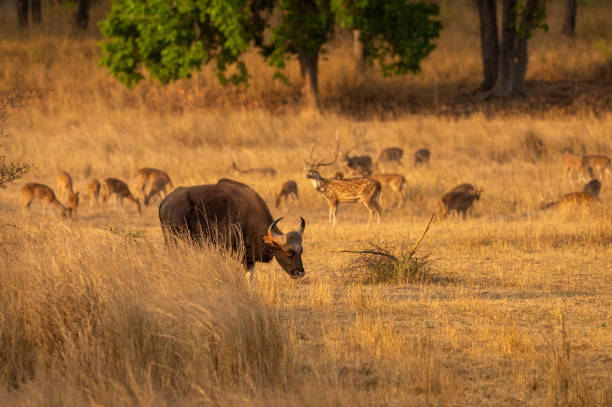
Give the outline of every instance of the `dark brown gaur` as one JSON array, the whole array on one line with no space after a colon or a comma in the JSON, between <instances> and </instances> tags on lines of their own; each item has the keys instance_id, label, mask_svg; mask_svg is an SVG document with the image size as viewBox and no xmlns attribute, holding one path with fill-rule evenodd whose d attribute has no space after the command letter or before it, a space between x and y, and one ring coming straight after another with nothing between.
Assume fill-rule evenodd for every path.
<instances>
[{"instance_id":1,"label":"dark brown gaur","mask_svg":"<svg viewBox=\"0 0 612 407\"><path fill-rule=\"evenodd\" d=\"M159 217L166 244L170 244L180 238L187 238L200 245L206 241L216 243L241 254L241 258L248 276L251 281L255 262L269 262L274 258L290 277L296 279L304 277L305 273L302 263L302 238L306 223L302 217L298 231L293 231L283 234L276 226L282 218L274 220L265 202L256 191L247 185L227 179L220 179L217 184L179 187L164 198L159 207Z\"/></svg>"}]
</instances>

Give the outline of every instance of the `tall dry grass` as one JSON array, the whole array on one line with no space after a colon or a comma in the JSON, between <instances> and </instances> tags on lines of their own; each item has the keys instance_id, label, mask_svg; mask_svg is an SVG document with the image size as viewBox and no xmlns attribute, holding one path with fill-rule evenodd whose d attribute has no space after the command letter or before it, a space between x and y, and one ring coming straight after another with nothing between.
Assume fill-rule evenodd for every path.
<instances>
[{"instance_id":1,"label":"tall dry grass","mask_svg":"<svg viewBox=\"0 0 612 407\"><path fill-rule=\"evenodd\" d=\"M0 361L1 400L17 403L28 403L39 398L50 404L98 403L116 405L169 403L173 400L211 402L226 392L239 388L247 392L263 386L285 388L294 380L295 354L289 343L289 332L274 313L245 287L240 265L226 256L218 255L214 249L197 253L185 247L168 251L155 242L134 234L114 234L106 230L85 228L53 220L37 224L8 225L4 218L0 240L3 244L2 284L0 288ZM23 385L31 389L15 394Z\"/></svg>"}]
</instances>

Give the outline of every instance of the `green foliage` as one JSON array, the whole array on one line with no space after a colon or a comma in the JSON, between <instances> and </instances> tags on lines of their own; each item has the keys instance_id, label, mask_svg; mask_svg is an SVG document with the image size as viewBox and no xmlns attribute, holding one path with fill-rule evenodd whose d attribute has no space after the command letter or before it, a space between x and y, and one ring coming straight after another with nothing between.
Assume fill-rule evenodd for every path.
<instances>
[{"instance_id":1,"label":"green foliage","mask_svg":"<svg viewBox=\"0 0 612 407\"><path fill-rule=\"evenodd\" d=\"M548 32L549 27L545 21L546 13L546 0L541 0L539 1L535 1L535 6L531 8L528 8L526 2L525 4L519 1L516 3L515 12L517 16L517 22L513 23L517 25L517 35L521 38L531 38L535 29L541 29L545 32ZM526 15L526 13L530 13L530 15Z\"/></svg>"},{"instance_id":2,"label":"green foliage","mask_svg":"<svg viewBox=\"0 0 612 407\"><path fill-rule=\"evenodd\" d=\"M430 53L435 47L432 40L438 37L442 27L442 22L431 18L439 15L439 5L421 2L415 3L408 3L404 0L359 0L355 1L339 0L332 0L332 6L338 17L338 21L342 27L360 30L360 39L364 44L364 55L370 63L377 62L384 76L396 74L418 73L420 61Z\"/></svg>"},{"instance_id":3,"label":"green foliage","mask_svg":"<svg viewBox=\"0 0 612 407\"><path fill-rule=\"evenodd\" d=\"M345 28L361 30L361 40L364 44L365 57L371 62L377 61L384 75L418 72L420 61L434 49L433 40L438 37L443 24L434 18L439 14L439 6L425 2L407 3L403 0L176 0L115 0L108 16L99 26L106 39L101 44L103 55L100 63L109 68L110 72L130 88L144 77L144 71L163 84L182 78L187 78L204 64L214 62L221 83L239 83L248 80L248 72L240 57L251 44L255 45L271 65L281 69L285 67L285 61L292 56L303 58L316 58L328 41L335 25ZM227 77L226 73L229 67L233 67L231 76Z\"/></svg>"},{"instance_id":4,"label":"green foliage","mask_svg":"<svg viewBox=\"0 0 612 407\"><path fill-rule=\"evenodd\" d=\"M267 1L250 2L246 0L225 1L221 0L178 0L174 1L160 0L119 0L114 2L111 10L106 19L100 23L101 32L108 38L101 44L103 55L100 63L108 68L113 75L130 87L144 78L141 68L147 70L151 77L163 84L183 78L189 78L192 72L200 69L201 65L214 61L220 82L225 83L230 82L237 83L246 81L248 77L245 65L238 58L248 47L252 39L260 43L264 26L259 17L253 15L249 5L267 6ZM229 66L235 66L236 71L227 78L225 74Z\"/></svg>"}]
</instances>

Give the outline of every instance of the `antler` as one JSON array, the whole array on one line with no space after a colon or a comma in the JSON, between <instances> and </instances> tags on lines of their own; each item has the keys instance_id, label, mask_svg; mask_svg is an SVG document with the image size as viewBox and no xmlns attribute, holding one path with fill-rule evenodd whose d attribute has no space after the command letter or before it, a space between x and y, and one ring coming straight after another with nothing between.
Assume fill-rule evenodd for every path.
<instances>
[{"instance_id":1,"label":"antler","mask_svg":"<svg viewBox=\"0 0 612 407\"><path fill-rule=\"evenodd\" d=\"M335 163L338 157L339 149L339 141L337 141L336 151L333 160L327 163L323 162L319 162L318 165L319 166L327 166L331 165Z\"/></svg>"},{"instance_id":2,"label":"antler","mask_svg":"<svg viewBox=\"0 0 612 407\"><path fill-rule=\"evenodd\" d=\"M308 161L304 160L305 164L311 166L317 166L316 160L313 158L313 154L318 143L318 142L319 141L315 142L311 150L310 155L310 161Z\"/></svg>"}]
</instances>

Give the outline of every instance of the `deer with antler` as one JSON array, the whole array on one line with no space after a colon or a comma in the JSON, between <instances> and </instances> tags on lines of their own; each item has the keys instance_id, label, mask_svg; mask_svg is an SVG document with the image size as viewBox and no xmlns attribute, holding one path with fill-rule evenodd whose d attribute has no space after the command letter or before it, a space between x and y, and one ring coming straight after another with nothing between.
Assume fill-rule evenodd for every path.
<instances>
[{"instance_id":1,"label":"deer with antler","mask_svg":"<svg viewBox=\"0 0 612 407\"><path fill-rule=\"evenodd\" d=\"M333 160L328 162L321 160L314 160L313 155L317 144L315 143L310 154L310 161L305 161L308 167L304 168L307 172L307 178L312 180L313 187L326 198L329 204L329 220L335 227L337 206L341 202L353 203L362 202L369 212L368 227L370 224L374 213L378 214L378 223L380 223L382 210L377 200L380 195L381 185L379 181L369 178L329 179L325 178L320 174L319 169L324 166L330 166L335 163L338 157L339 148L339 144L337 144L335 155Z\"/></svg>"}]
</instances>

